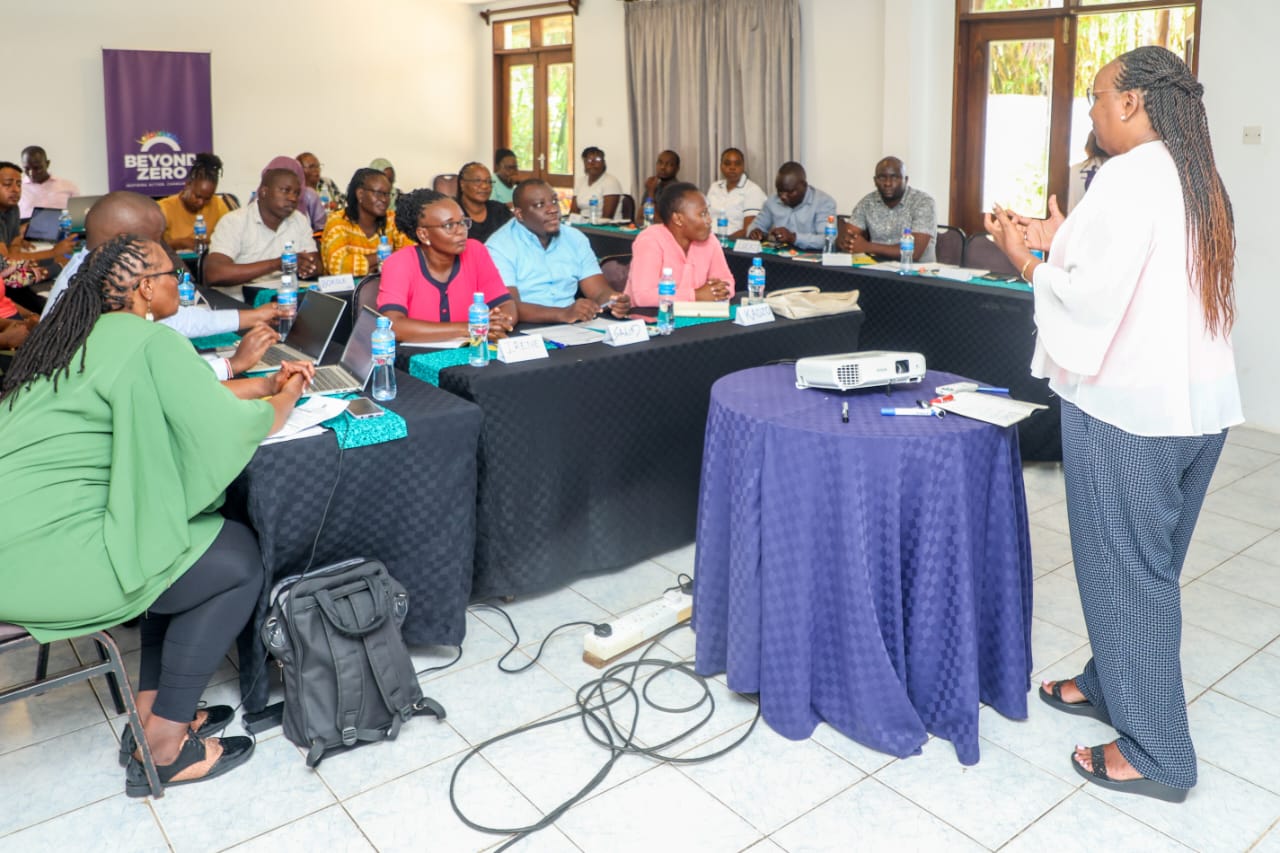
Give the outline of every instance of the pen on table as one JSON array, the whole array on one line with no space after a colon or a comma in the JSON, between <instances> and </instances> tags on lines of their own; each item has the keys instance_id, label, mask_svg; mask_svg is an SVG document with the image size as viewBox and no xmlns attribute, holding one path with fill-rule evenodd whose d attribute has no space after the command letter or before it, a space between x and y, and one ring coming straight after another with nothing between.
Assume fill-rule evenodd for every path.
<instances>
[{"instance_id":1,"label":"pen on table","mask_svg":"<svg viewBox=\"0 0 1280 853\"><path fill-rule=\"evenodd\" d=\"M1010 392L1008 388L979 386L975 390L980 393L996 394L1008 396Z\"/></svg>"},{"instance_id":2,"label":"pen on table","mask_svg":"<svg viewBox=\"0 0 1280 853\"><path fill-rule=\"evenodd\" d=\"M931 408L893 408L885 407L880 410L881 416L918 416L931 417L935 415Z\"/></svg>"},{"instance_id":3,"label":"pen on table","mask_svg":"<svg viewBox=\"0 0 1280 853\"><path fill-rule=\"evenodd\" d=\"M842 423L849 423L849 405L847 401L843 401L841 411L841 419Z\"/></svg>"}]
</instances>

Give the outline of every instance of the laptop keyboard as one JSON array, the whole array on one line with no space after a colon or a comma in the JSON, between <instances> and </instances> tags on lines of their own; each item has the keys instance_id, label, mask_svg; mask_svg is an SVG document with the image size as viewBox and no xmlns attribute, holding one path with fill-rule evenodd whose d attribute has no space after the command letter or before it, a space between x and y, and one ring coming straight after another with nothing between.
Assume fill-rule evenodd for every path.
<instances>
[{"instance_id":1,"label":"laptop keyboard","mask_svg":"<svg viewBox=\"0 0 1280 853\"><path fill-rule=\"evenodd\" d=\"M337 369L319 369L316 373L310 386L312 392L324 393L350 388L355 384L344 371Z\"/></svg>"}]
</instances>

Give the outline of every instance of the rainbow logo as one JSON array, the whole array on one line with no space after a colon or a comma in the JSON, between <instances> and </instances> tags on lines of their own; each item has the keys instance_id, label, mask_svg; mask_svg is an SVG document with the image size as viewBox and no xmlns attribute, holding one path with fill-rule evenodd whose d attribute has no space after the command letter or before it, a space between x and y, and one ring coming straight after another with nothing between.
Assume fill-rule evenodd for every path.
<instances>
[{"instance_id":1,"label":"rainbow logo","mask_svg":"<svg viewBox=\"0 0 1280 853\"><path fill-rule=\"evenodd\" d=\"M181 151L180 143L176 135L170 131L163 130L145 132L138 140L141 152L146 153L157 144L162 144L174 151Z\"/></svg>"}]
</instances>

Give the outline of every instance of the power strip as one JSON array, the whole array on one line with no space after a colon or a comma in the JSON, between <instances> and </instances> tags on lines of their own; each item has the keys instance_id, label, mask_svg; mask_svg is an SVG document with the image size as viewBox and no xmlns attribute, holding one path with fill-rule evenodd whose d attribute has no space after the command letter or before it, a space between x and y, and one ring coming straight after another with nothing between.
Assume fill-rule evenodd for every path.
<instances>
[{"instance_id":1,"label":"power strip","mask_svg":"<svg viewBox=\"0 0 1280 853\"><path fill-rule=\"evenodd\" d=\"M611 630L608 636L601 636L590 630L585 633L583 661L597 668L602 668L616 659L649 641L664 630L691 618L693 602L692 595L674 589L666 592L662 598L641 606L608 623Z\"/></svg>"}]
</instances>

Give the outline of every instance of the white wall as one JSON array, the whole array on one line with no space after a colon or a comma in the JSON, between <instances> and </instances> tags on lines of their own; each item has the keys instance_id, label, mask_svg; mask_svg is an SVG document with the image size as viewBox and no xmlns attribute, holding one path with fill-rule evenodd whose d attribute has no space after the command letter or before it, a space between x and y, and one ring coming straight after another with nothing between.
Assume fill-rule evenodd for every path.
<instances>
[{"instance_id":1,"label":"white wall","mask_svg":"<svg viewBox=\"0 0 1280 853\"><path fill-rule=\"evenodd\" d=\"M398 186L423 186L435 173L453 170L472 155L477 113L489 109L489 98L475 90L474 41L468 37L474 11L452 3L386 0L361 5L361 18L353 19L351 5L330 0L219 0L214 4L176 4L162 0L75 4L75 11L57 15L57 55L45 40L9 38L7 63L11 69L39 69L42 91L12 100L10 119L0 123L0 158L16 160L26 144L41 144L49 151L54 173L74 180L87 195L107 189L101 48L211 51L214 148L225 164L223 188L245 198L257 185L260 168L274 155L313 150L325 165L325 173L344 187L355 169L382 155L397 165Z\"/></svg>"}]
</instances>

